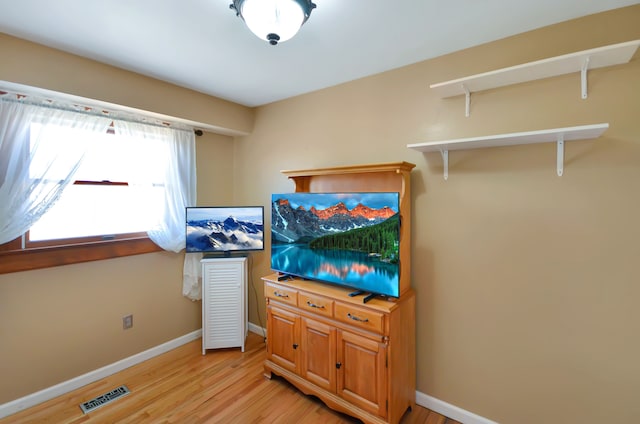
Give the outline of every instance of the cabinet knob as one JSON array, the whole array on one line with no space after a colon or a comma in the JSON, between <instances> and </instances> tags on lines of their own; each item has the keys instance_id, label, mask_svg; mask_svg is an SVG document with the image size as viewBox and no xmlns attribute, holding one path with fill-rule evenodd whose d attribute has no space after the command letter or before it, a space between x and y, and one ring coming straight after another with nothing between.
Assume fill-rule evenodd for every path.
<instances>
[{"instance_id":1,"label":"cabinet knob","mask_svg":"<svg viewBox=\"0 0 640 424\"><path fill-rule=\"evenodd\" d=\"M298 348L298 344L294 343L293 345L293 349L297 349Z\"/></svg>"},{"instance_id":2,"label":"cabinet knob","mask_svg":"<svg viewBox=\"0 0 640 424\"><path fill-rule=\"evenodd\" d=\"M340 369L342 365L342 364L341 362L337 362L336 365L336 369Z\"/></svg>"}]
</instances>

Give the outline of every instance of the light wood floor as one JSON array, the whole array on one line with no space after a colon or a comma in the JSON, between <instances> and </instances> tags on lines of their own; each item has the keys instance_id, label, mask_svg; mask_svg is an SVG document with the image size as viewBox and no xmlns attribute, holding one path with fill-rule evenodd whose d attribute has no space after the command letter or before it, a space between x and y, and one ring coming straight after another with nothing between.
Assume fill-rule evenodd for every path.
<instances>
[{"instance_id":1,"label":"light wood floor","mask_svg":"<svg viewBox=\"0 0 640 424\"><path fill-rule=\"evenodd\" d=\"M244 354L238 349L209 350L206 356L201 355L201 340L197 340L69 393L0 420L0 424L17 423L247 423L302 423L307 424L359 423L360 421L329 409L315 397L306 396L284 380L276 377L271 380L264 378L262 364L265 357L265 347L262 337L250 332ZM405 415L401 424L460 424L455 421L424 408L417 406L415 410ZM122 385L127 386L131 393L84 415L78 405Z\"/></svg>"}]
</instances>

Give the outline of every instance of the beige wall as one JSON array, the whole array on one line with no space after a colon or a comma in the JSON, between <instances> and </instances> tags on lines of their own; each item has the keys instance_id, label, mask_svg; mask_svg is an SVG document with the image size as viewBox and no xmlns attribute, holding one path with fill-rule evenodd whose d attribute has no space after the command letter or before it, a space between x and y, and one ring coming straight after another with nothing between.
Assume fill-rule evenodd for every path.
<instances>
[{"instance_id":1,"label":"beige wall","mask_svg":"<svg viewBox=\"0 0 640 424\"><path fill-rule=\"evenodd\" d=\"M236 140L236 191L247 201L261 200L267 206L271 192L294 189L279 170L406 160L418 165L412 174L413 205L412 264L413 287L417 292L417 390L501 423L534 424L550 422L592 423L613 422L640 422L640 406L635 398L640 391L640 326L638 261L640 228L640 53L628 64L589 72L589 98L581 101L579 73L472 95L470 118L464 118L464 97L441 100L428 91L430 84L552 56L640 38L640 5L550 27L259 108L253 134ZM405 148L408 143L609 122L611 127L599 140L567 142L564 177L556 176L556 144L450 152L449 181L443 181L440 153L424 154ZM269 272L268 257L255 254L254 278ZM255 322L257 305L250 299L251 320ZM258 306L264 318L262 300Z\"/></svg>"},{"instance_id":2,"label":"beige wall","mask_svg":"<svg viewBox=\"0 0 640 424\"><path fill-rule=\"evenodd\" d=\"M0 384L0 403L37 391L96 369L201 328L199 302L192 302L181 296L181 261L183 256L164 252L32 271L0 275L0 358L3 378ZM122 330L122 316L134 314L134 327L128 331Z\"/></svg>"},{"instance_id":3,"label":"beige wall","mask_svg":"<svg viewBox=\"0 0 640 424\"><path fill-rule=\"evenodd\" d=\"M269 193L294 189L279 170L407 160L417 165L412 175L413 204L412 275L418 298L417 329L417 388L421 392L501 423L581 422L640 422L640 409L635 398L640 389L640 314L635 304L640 295L637 273L640 160L640 54L629 64L589 72L589 99L581 100L578 74L492 90L472 96L472 116L465 119L463 98L439 100L429 90L429 84L551 56L640 38L640 5L542 29L256 109L252 135L235 139L209 134L198 141L199 203L228 202L265 205L269 223ZM181 255L161 253L0 276L0 366L12 374L0 384L0 403L47 386L196 329L199 325L199 305L180 297ZM440 154L423 154L406 148L407 143L597 123L610 122L611 128L598 140L566 143L565 176L555 176L555 144L451 152L449 181L443 181ZM252 279L249 299L250 321L264 326L264 308L259 277L269 272L268 251L252 255ZM135 313L133 334L121 330L120 320L125 313ZM6 381L14 382L25 379L20 389L8 389ZM61 77L51 80L61 86L74 85Z\"/></svg>"}]
</instances>

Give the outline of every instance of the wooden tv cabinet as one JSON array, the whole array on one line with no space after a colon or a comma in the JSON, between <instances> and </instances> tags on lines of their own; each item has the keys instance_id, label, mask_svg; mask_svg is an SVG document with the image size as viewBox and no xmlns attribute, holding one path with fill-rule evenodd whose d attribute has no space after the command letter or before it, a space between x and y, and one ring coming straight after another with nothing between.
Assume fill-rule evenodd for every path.
<instances>
[{"instance_id":1,"label":"wooden tv cabinet","mask_svg":"<svg viewBox=\"0 0 640 424\"><path fill-rule=\"evenodd\" d=\"M396 300L374 299L364 304L361 296L350 297L351 289L294 278L278 282L278 274L263 277L267 309L267 358L264 364L265 375L270 379L272 373L285 378L304 393L318 397L329 407L361 419L365 423L398 423L406 411L415 407L415 296L411 288Z\"/></svg>"},{"instance_id":2,"label":"wooden tv cabinet","mask_svg":"<svg viewBox=\"0 0 640 424\"><path fill-rule=\"evenodd\" d=\"M387 300L376 298L366 303L362 303L362 296L349 297L353 289L295 278L279 281L277 273L263 277L267 314L267 358L264 364L265 376L270 379L273 373L285 378L304 393L316 396L331 408L353 416L367 423L398 423L406 412L415 407L415 294L411 287L410 272L411 199L410 192L410 172L415 165L405 162L397 162L305 170L281 171L295 183L295 192L398 192L400 197L400 259L399 298Z\"/></svg>"}]
</instances>

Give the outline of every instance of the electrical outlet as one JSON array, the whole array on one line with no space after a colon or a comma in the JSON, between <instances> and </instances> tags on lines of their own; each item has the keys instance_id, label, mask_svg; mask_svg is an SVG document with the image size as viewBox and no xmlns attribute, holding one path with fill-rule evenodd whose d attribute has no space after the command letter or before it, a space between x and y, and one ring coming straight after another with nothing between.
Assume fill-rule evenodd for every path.
<instances>
[{"instance_id":1,"label":"electrical outlet","mask_svg":"<svg viewBox=\"0 0 640 424\"><path fill-rule=\"evenodd\" d=\"M123 329L128 329L132 328L133 324L133 315L127 315L122 318L123 324Z\"/></svg>"}]
</instances>

